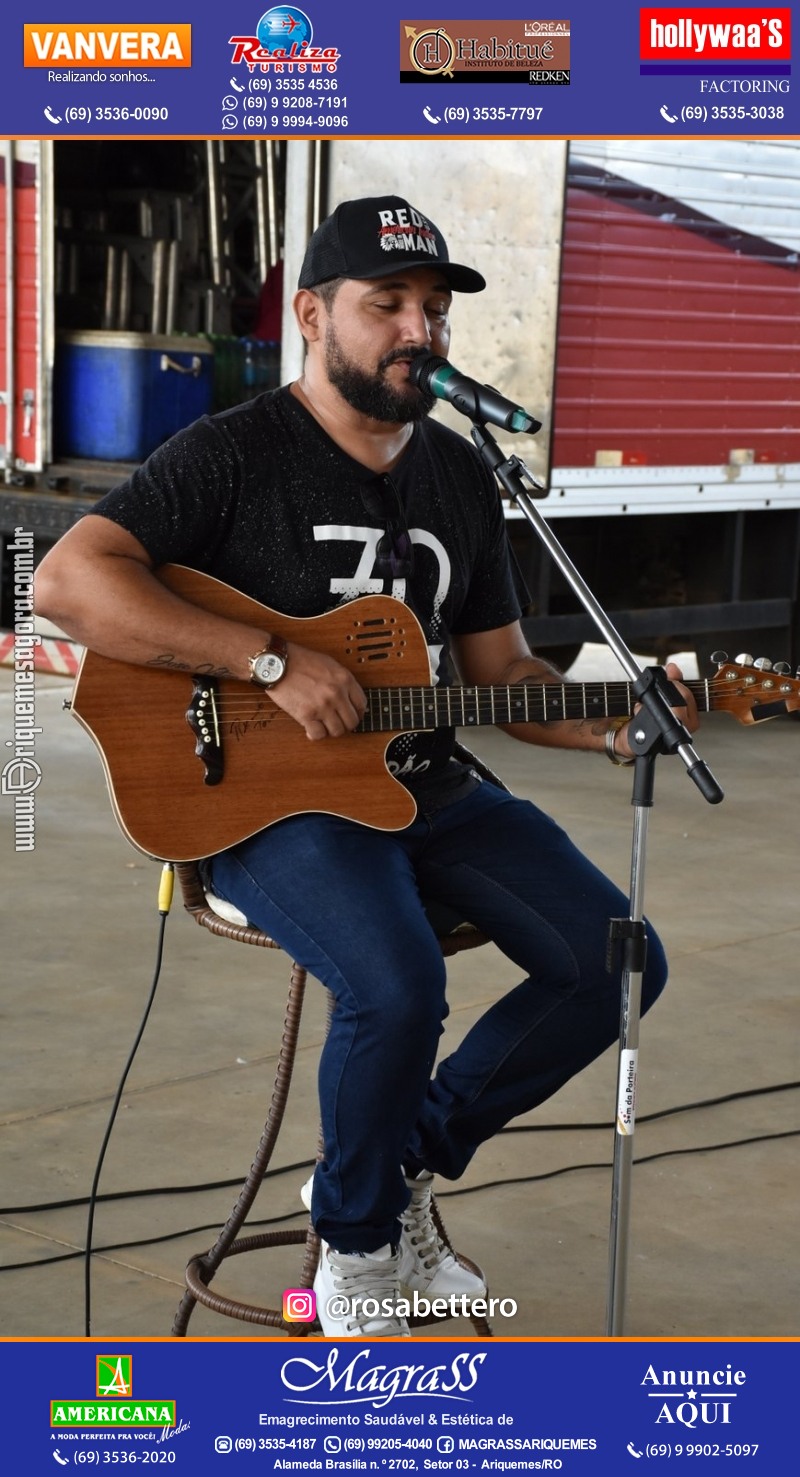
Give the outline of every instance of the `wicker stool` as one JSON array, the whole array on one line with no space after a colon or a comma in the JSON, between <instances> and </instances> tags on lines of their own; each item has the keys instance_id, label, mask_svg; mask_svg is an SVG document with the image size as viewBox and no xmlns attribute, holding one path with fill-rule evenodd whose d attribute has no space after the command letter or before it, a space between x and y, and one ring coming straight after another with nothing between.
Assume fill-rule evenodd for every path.
<instances>
[{"instance_id":1,"label":"wicker stool","mask_svg":"<svg viewBox=\"0 0 800 1477\"><path fill-rule=\"evenodd\" d=\"M185 1272L186 1290L176 1313L171 1334L184 1337L194 1307L198 1303L221 1315L264 1326L274 1326L293 1336L304 1336L314 1329L307 1324L287 1324L279 1310L243 1303L212 1291L209 1285L226 1257L264 1248L291 1245L303 1246L302 1269L296 1286L312 1287L320 1252L320 1240L309 1220L308 1228L239 1236L266 1173L283 1120L295 1058L307 973L307 969L293 961L281 1042L270 1105L255 1158L229 1217L210 1251L191 1257ZM199 925L220 937L264 948L281 948L275 941L252 925L228 920L209 904L196 863L175 864L185 907ZM444 956L449 956L488 942L484 935L453 917L445 922L439 939ZM484 1316L470 1315L476 1335L491 1338L491 1330ZM434 1220L443 1239L450 1244L434 1200ZM467 1267L477 1270L467 1258L459 1258ZM442 1322L438 1319L419 1320L412 1323ZM439 934L439 920L433 921Z\"/></svg>"}]
</instances>

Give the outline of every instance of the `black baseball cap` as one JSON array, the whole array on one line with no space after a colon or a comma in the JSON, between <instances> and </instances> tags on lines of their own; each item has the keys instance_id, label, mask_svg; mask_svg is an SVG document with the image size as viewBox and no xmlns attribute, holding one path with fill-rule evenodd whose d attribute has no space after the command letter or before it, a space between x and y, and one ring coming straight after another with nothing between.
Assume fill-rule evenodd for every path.
<instances>
[{"instance_id":1,"label":"black baseball cap","mask_svg":"<svg viewBox=\"0 0 800 1477\"><path fill-rule=\"evenodd\" d=\"M316 230L309 241L298 281L298 288L312 288L334 278L371 279L393 274L407 266L438 267L452 289L464 292L479 292L487 286L483 276L471 268L451 262L444 237L432 222L403 198L383 195L342 202Z\"/></svg>"}]
</instances>

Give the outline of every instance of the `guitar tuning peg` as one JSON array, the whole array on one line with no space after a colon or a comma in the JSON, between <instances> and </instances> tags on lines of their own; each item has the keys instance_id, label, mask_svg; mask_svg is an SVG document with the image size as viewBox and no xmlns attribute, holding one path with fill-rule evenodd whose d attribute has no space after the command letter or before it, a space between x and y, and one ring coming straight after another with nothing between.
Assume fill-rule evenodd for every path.
<instances>
[{"instance_id":1,"label":"guitar tuning peg","mask_svg":"<svg viewBox=\"0 0 800 1477\"><path fill-rule=\"evenodd\" d=\"M710 661L719 667L721 667L728 662L728 654L723 650L715 650L710 657Z\"/></svg>"},{"instance_id":2,"label":"guitar tuning peg","mask_svg":"<svg viewBox=\"0 0 800 1477\"><path fill-rule=\"evenodd\" d=\"M772 662L767 658L763 657L755 660L754 664L755 668L761 671L768 671L772 670Z\"/></svg>"},{"instance_id":3,"label":"guitar tuning peg","mask_svg":"<svg viewBox=\"0 0 800 1477\"><path fill-rule=\"evenodd\" d=\"M789 676L791 673L791 668L789 664L785 662L779 662L774 665L773 670L776 675L783 676Z\"/></svg>"},{"instance_id":4,"label":"guitar tuning peg","mask_svg":"<svg viewBox=\"0 0 800 1477\"><path fill-rule=\"evenodd\" d=\"M738 655L735 659L736 665L751 666L754 664L754 659L752 655L748 653L743 653Z\"/></svg>"}]
</instances>

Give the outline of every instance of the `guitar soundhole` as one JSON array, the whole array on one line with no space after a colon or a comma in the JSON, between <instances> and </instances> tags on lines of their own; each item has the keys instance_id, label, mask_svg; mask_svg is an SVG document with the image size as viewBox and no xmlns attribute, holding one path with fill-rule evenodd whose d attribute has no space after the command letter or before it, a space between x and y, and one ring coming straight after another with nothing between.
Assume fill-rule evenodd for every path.
<instances>
[{"instance_id":1,"label":"guitar soundhole","mask_svg":"<svg viewBox=\"0 0 800 1477\"><path fill-rule=\"evenodd\" d=\"M388 620L382 617L375 617L360 622L355 626L347 652L348 656L354 656L358 663L388 660L392 657L401 658L405 655L406 642L402 628L394 629L397 624L394 618Z\"/></svg>"}]
</instances>

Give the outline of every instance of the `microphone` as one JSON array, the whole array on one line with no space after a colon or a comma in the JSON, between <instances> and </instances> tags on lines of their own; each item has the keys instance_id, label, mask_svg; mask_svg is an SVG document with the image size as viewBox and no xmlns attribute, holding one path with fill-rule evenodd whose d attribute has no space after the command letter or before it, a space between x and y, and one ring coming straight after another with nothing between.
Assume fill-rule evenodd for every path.
<instances>
[{"instance_id":1,"label":"microphone","mask_svg":"<svg viewBox=\"0 0 800 1477\"><path fill-rule=\"evenodd\" d=\"M412 360L409 369L409 378L421 390L453 404L455 408L475 421L492 423L509 431L533 433L541 428L541 423L490 386L482 384L460 373L445 359L435 355L420 355Z\"/></svg>"}]
</instances>

